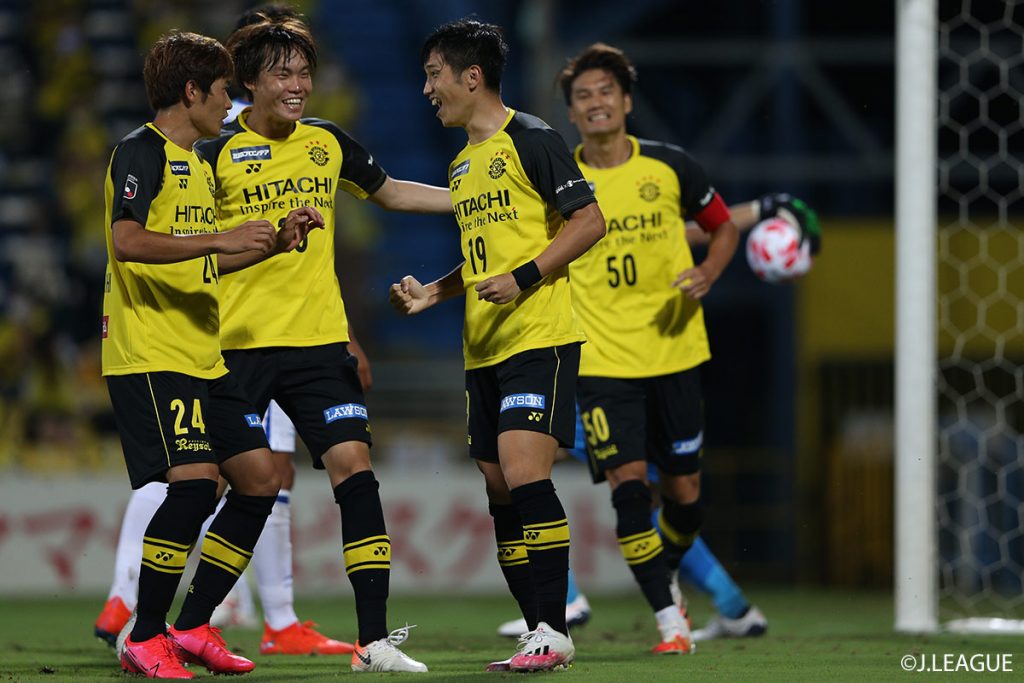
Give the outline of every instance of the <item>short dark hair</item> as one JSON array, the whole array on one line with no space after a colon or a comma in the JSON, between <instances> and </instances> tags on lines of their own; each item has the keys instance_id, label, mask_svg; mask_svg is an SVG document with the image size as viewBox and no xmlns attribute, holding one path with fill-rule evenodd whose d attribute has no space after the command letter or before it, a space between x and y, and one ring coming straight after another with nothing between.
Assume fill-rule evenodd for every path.
<instances>
[{"instance_id":1,"label":"short dark hair","mask_svg":"<svg viewBox=\"0 0 1024 683\"><path fill-rule=\"evenodd\" d=\"M637 73L636 69L630 60L621 49L599 42L589 46L569 61L559 74L557 80L562 89L567 105L571 105L572 84L583 72L594 69L600 69L609 72L619 84L624 94L631 94L633 85L637 80Z\"/></svg>"},{"instance_id":2,"label":"short dark hair","mask_svg":"<svg viewBox=\"0 0 1024 683\"><path fill-rule=\"evenodd\" d=\"M213 82L220 78L230 78L232 74L232 61L226 48L216 39L190 32L172 31L158 39L149 51L145 59L143 73L146 90L151 107L157 111L167 108L184 101L186 84L193 80L204 94L210 94Z\"/></svg>"},{"instance_id":3,"label":"short dark hair","mask_svg":"<svg viewBox=\"0 0 1024 683\"><path fill-rule=\"evenodd\" d=\"M285 3L273 2L255 6L244 12L239 16L235 26L235 30L265 21L278 21L290 18L305 22L303 15L294 7Z\"/></svg>"},{"instance_id":4,"label":"short dark hair","mask_svg":"<svg viewBox=\"0 0 1024 683\"><path fill-rule=\"evenodd\" d=\"M508 51L508 46L504 39L502 29L498 25L484 23L474 19L466 18L447 23L436 29L426 40L421 50L421 64L426 64L432 51L436 51L457 76L474 64L479 66L483 74L486 88L496 93L500 93L500 85Z\"/></svg>"},{"instance_id":5,"label":"short dark hair","mask_svg":"<svg viewBox=\"0 0 1024 683\"><path fill-rule=\"evenodd\" d=\"M315 72L317 64L317 52L316 45L308 26L298 18L286 18L278 20L265 20L258 23L247 25L233 32L228 41L227 47L235 64L235 77L238 84L251 100L253 94L244 84L258 80L260 73L270 69L280 61L286 61L295 52L301 54L306 60L311 72Z\"/></svg>"}]
</instances>

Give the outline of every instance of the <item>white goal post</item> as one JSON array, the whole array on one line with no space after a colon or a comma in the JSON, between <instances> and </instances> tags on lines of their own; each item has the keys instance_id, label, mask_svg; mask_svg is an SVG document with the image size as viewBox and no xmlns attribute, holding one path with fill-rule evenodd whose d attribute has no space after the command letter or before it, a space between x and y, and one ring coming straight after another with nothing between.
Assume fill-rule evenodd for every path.
<instances>
[{"instance_id":1,"label":"white goal post","mask_svg":"<svg viewBox=\"0 0 1024 683\"><path fill-rule=\"evenodd\" d=\"M937 629L936 472L936 402L930 398L936 395L936 290L935 273L937 193L936 188L936 105L937 15L936 0L897 0L896 155L896 251L895 466L894 479L895 501L895 626L898 631L927 632Z\"/></svg>"}]
</instances>

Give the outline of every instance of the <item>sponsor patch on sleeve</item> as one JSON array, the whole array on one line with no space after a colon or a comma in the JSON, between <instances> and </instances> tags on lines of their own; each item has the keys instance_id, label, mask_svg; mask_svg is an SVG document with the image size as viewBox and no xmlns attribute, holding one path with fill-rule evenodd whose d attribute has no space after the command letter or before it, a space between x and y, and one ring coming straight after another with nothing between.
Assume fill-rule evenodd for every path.
<instances>
[{"instance_id":1,"label":"sponsor patch on sleeve","mask_svg":"<svg viewBox=\"0 0 1024 683\"><path fill-rule=\"evenodd\" d=\"M341 419L347 419L356 418L365 420L369 419L366 407L360 404L350 403L333 406L324 410L324 415L325 423L328 424Z\"/></svg>"},{"instance_id":2,"label":"sponsor patch on sleeve","mask_svg":"<svg viewBox=\"0 0 1024 683\"><path fill-rule=\"evenodd\" d=\"M544 410L545 406L545 395L530 393L519 393L509 395L502 398L500 406L500 412L505 412L506 410L522 408L537 410Z\"/></svg>"},{"instance_id":3,"label":"sponsor patch on sleeve","mask_svg":"<svg viewBox=\"0 0 1024 683\"><path fill-rule=\"evenodd\" d=\"M134 175L130 174L127 177L124 189L123 196L124 199L134 199L138 190L138 180Z\"/></svg>"},{"instance_id":4,"label":"sponsor patch on sleeve","mask_svg":"<svg viewBox=\"0 0 1024 683\"><path fill-rule=\"evenodd\" d=\"M465 175L468 173L470 166L470 160L467 159L452 169L450 179L453 179L460 176Z\"/></svg>"}]
</instances>

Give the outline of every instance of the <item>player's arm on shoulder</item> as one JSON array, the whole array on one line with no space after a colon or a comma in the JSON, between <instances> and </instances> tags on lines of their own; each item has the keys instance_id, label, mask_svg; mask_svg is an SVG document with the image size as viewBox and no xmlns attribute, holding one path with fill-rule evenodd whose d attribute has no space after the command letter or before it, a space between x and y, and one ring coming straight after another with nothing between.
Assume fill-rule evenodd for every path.
<instances>
[{"instance_id":1,"label":"player's arm on shoulder","mask_svg":"<svg viewBox=\"0 0 1024 683\"><path fill-rule=\"evenodd\" d=\"M450 194L447 188L429 185L411 181L397 180L388 176L379 189L368 196L371 201L385 209L404 212L431 213L443 214L453 212Z\"/></svg>"},{"instance_id":2,"label":"player's arm on shoulder","mask_svg":"<svg viewBox=\"0 0 1024 683\"><path fill-rule=\"evenodd\" d=\"M465 293L465 287L462 275L463 262L460 262L454 269L441 278L425 285L421 283L414 277L410 275L403 277L399 283L392 284L389 291L389 300L393 307L400 313L407 315L413 315L443 301Z\"/></svg>"}]
</instances>

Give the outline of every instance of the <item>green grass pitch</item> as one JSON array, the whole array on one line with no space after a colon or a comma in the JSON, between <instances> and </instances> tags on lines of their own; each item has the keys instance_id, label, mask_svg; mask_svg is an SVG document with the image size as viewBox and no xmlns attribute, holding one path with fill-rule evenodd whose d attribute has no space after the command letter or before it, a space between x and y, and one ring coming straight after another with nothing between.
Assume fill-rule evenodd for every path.
<instances>
[{"instance_id":1,"label":"green grass pitch","mask_svg":"<svg viewBox=\"0 0 1024 683\"><path fill-rule=\"evenodd\" d=\"M684 657L656 657L646 653L657 637L652 618L639 596L591 597L595 616L589 625L574 632L578 663L569 671L541 675L568 681L647 683L655 681L877 681L925 679L946 680L971 673L906 673L899 662L903 656L988 653L1011 655L1015 674L990 673L985 676L1010 680L1024 672L1024 638L1009 636L905 636L892 633L892 599L886 594L768 588L749 591L769 618L769 633L762 638L701 643L695 655ZM238 652L254 658L258 667L247 679L265 681L397 680L452 681L492 681L522 678L522 674L482 672L485 663L511 655L515 642L494 635L498 623L515 616L510 598L392 597L389 610L392 628L407 622L418 624L402 649L431 667L428 675L356 674L350 670L348 657L263 657L258 654L259 632L229 629L225 638ZM136 679L120 672L110 650L91 636L92 624L103 600L97 599L6 599L0 601L0 683L39 681L123 681ZM301 600L297 606L300 617L318 622L325 634L351 640L354 636L353 602L345 599ZM712 614L707 601L696 597L690 604L695 624L702 624ZM192 667L198 678L212 679L206 671Z\"/></svg>"}]
</instances>

